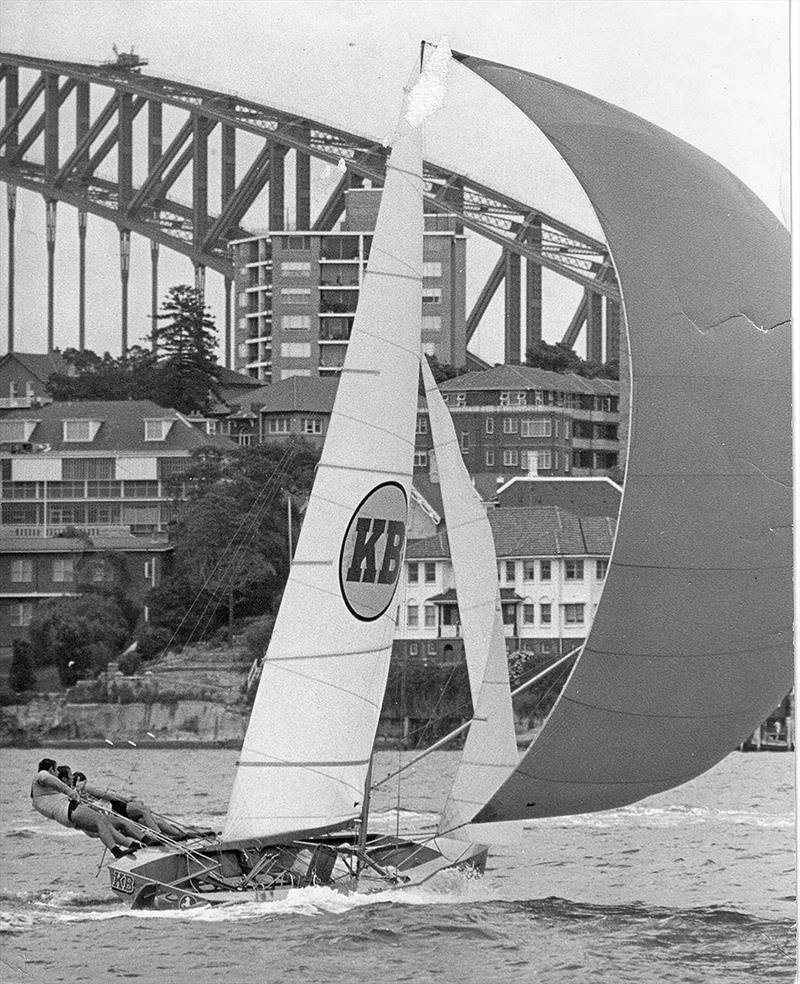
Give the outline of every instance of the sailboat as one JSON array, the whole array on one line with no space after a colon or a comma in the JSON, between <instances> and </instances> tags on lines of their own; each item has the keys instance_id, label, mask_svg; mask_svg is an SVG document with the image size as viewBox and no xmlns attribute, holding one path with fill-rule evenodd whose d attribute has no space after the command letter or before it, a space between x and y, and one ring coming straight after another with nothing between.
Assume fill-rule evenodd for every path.
<instances>
[{"instance_id":1,"label":"sailboat","mask_svg":"<svg viewBox=\"0 0 800 984\"><path fill-rule=\"evenodd\" d=\"M373 247L325 445L238 763L225 825L220 837L140 851L109 865L113 893L134 907L173 908L276 898L299 886L321 884L348 891L418 884L446 867L483 868L489 847L471 840L482 824L592 812L621 807L699 776L740 744L792 686L789 235L748 188L715 161L647 121L561 83L456 52L452 57L502 92L545 133L577 176L599 216L620 280L630 361L630 433L625 490L605 589L588 638L544 727L520 759L516 749L491 530L464 468L449 416L420 352L423 191L419 125L407 111L392 147ZM388 672L410 494L420 364L440 474L474 710L459 766L435 833L428 836L390 836L370 829L371 753Z\"/></svg>"}]
</instances>

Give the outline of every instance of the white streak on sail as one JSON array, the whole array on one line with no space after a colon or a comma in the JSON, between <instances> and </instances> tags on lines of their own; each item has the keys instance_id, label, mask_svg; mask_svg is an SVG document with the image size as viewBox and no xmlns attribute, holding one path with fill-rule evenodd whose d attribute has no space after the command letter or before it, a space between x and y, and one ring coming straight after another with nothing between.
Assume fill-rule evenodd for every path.
<instances>
[{"instance_id":1,"label":"white streak on sail","mask_svg":"<svg viewBox=\"0 0 800 984\"><path fill-rule=\"evenodd\" d=\"M421 362L431 430L438 468L473 704L474 714L460 763L439 824L440 833L455 830L467 824L510 774L518 761L511 701L494 542L486 511L474 488L460 453L452 420L439 392L424 355Z\"/></svg>"},{"instance_id":2,"label":"white streak on sail","mask_svg":"<svg viewBox=\"0 0 800 984\"><path fill-rule=\"evenodd\" d=\"M240 758L223 833L225 843L285 838L339 826L358 815L385 688L394 629L392 601L384 616L362 621L346 603L340 576L342 545L362 502L386 482L402 508L401 528L411 487L416 419L421 316L423 194L420 131L402 122L389 160L377 227L324 449L264 666ZM381 578L367 578L365 567L363 580L377 586Z\"/></svg>"},{"instance_id":3,"label":"white streak on sail","mask_svg":"<svg viewBox=\"0 0 800 984\"><path fill-rule=\"evenodd\" d=\"M406 113L404 119L411 127L418 127L422 122L430 117L443 106L447 88L447 80L452 59L449 45L446 38L442 37L436 46L425 44L423 69L408 96Z\"/></svg>"}]
</instances>

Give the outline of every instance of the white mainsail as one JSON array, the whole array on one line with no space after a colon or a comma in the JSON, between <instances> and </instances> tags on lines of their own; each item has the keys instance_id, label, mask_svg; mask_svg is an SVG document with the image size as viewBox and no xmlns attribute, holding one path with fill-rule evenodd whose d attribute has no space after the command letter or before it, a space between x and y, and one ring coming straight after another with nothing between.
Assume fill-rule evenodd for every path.
<instances>
[{"instance_id":1,"label":"white mainsail","mask_svg":"<svg viewBox=\"0 0 800 984\"><path fill-rule=\"evenodd\" d=\"M487 822L580 813L621 806L695 778L733 750L783 698L792 685L792 506L789 234L755 195L721 165L669 133L625 111L560 83L467 55L454 56L505 94L545 133L580 180L602 224L615 263L624 300L631 365L631 428L626 480L616 542L602 598L586 645L552 714L513 774L475 819Z\"/></svg>"},{"instance_id":2,"label":"white mainsail","mask_svg":"<svg viewBox=\"0 0 800 984\"><path fill-rule=\"evenodd\" d=\"M434 380L425 357L421 361L428 413L439 476L474 713L460 762L438 826L440 833L462 829L496 791L518 762L494 543L486 511L473 486L461 455L452 420Z\"/></svg>"},{"instance_id":3,"label":"white mainsail","mask_svg":"<svg viewBox=\"0 0 800 984\"><path fill-rule=\"evenodd\" d=\"M395 587L401 568L413 464L420 348L423 220L420 132L403 120L390 155L377 226L324 449L263 670L238 765L222 839L227 843L286 838L336 827L358 815L385 688L396 615Z\"/></svg>"}]
</instances>

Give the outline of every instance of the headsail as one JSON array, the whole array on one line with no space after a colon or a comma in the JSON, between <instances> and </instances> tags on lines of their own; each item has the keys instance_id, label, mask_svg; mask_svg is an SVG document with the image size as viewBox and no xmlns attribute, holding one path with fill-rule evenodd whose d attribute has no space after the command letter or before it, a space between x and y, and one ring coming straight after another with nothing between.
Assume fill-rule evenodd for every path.
<instances>
[{"instance_id":1,"label":"headsail","mask_svg":"<svg viewBox=\"0 0 800 984\"><path fill-rule=\"evenodd\" d=\"M493 535L485 509L474 489L460 452L452 420L439 392L425 357L422 362L423 379L444 507L474 713L460 763L439 824L440 832L455 830L468 823L509 774L519 759L516 745Z\"/></svg>"},{"instance_id":2,"label":"headsail","mask_svg":"<svg viewBox=\"0 0 800 984\"><path fill-rule=\"evenodd\" d=\"M559 815L617 807L680 784L710 768L749 735L792 686L792 643L789 234L748 188L715 161L665 131L625 111L559 83L470 56L454 56L505 94L545 133L580 180L601 221L617 270L624 299L631 362L632 402L629 457L617 539L602 599L583 653L543 731L510 778L477 817L478 822Z\"/></svg>"},{"instance_id":3,"label":"headsail","mask_svg":"<svg viewBox=\"0 0 800 984\"><path fill-rule=\"evenodd\" d=\"M287 837L335 827L358 815L384 691L395 624L395 587L401 568L413 462L420 347L423 218L420 135L418 128L402 121L391 153L372 249L321 460L263 670L237 770L223 836L226 843Z\"/></svg>"}]
</instances>

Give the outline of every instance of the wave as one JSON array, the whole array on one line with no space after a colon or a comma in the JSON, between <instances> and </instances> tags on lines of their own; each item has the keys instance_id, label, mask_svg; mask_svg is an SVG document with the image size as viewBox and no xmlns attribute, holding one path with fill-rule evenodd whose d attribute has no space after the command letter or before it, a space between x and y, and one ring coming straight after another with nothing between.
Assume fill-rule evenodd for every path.
<instances>
[{"instance_id":1,"label":"wave","mask_svg":"<svg viewBox=\"0 0 800 984\"><path fill-rule=\"evenodd\" d=\"M761 812L741 810L726 810L707 807L693 807L681 805L662 807L633 805L623 808L597 813L538 819L535 824L525 823L523 830L537 829L541 824L556 827L573 826L603 828L625 825L635 822L640 825L671 826L717 822L765 828L785 828L794 826L795 820L792 814L768 814Z\"/></svg>"}]
</instances>

